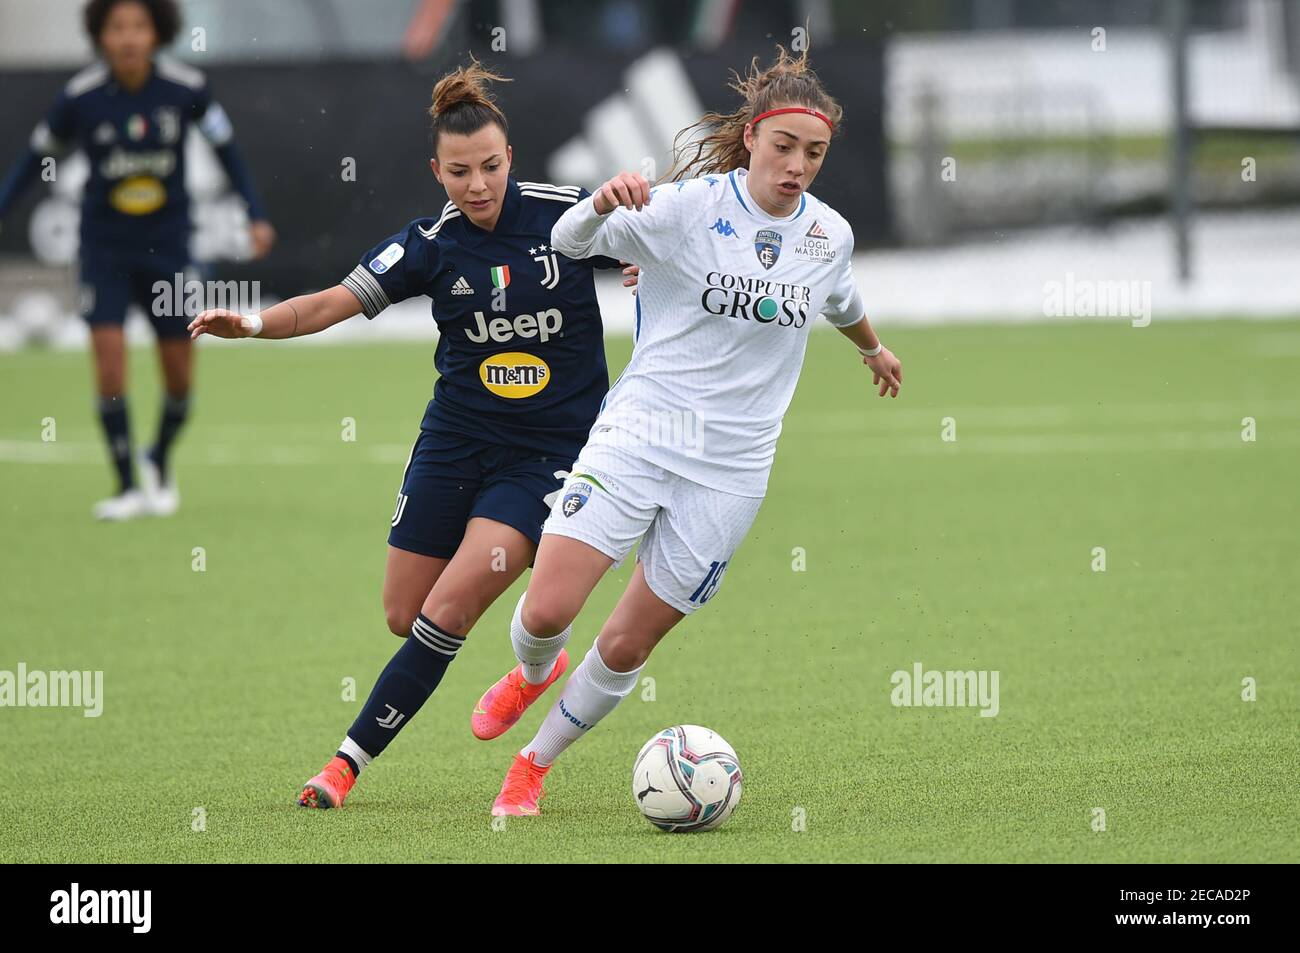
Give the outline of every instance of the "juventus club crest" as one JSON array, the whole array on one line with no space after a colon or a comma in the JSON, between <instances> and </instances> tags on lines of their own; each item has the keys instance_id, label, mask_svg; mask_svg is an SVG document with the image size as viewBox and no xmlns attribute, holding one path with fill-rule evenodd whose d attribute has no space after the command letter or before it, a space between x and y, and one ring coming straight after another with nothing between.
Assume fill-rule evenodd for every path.
<instances>
[{"instance_id":1,"label":"juventus club crest","mask_svg":"<svg viewBox=\"0 0 1300 953\"><path fill-rule=\"evenodd\" d=\"M558 286L559 276L557 254L552 250L548 250L548 246L544 244L535 249L530 249L530 253L541 252L541 254L535 254L533 260L544 265L545 273L540 282L547 290L552 290Z\"/></svg>"},{"instance_id":2,"label":"juventus club crest","mask_svg":"<svg viewBox=\"0 0 1300 953\"><path fill-rule=\"evenodd\" d=\"M774 230L764 229L758 231L755 236L754 245L759 263L766 269L771 269L777 262L781 249L782 237L780 233Z\"/></svg>"},{"instance_id":3,"label":"juventus club crest","mask_svg":"<svg viewBox=\"0 0 1300 953\"><path fill-rule=\"evenodd\" d=\"M165 144L174 144L180 140L180 111L174 107L163 106L154 111L155 124L159 132L159 140Z\"/></svg>"}]
</instances>

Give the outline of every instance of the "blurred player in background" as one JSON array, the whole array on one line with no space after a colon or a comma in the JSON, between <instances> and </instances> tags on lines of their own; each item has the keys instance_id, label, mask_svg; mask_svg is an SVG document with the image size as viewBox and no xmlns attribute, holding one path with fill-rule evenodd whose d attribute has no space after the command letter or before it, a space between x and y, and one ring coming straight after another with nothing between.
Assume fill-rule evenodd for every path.
<instances>
[{"instance_id":1,"label":"blurred player in background","mask_svg":"<svg viewBox=\"0 0 1300 953\"><path fill-rule=\"evenodd\" d=\"M85 27L101 59L72 78L34 132L28 149L0 184L0 221L22 192L41 175L45 157L65 153L76 143L85 151L91 165L80 216L80 267L83 311L90 325L101 421L117 478L118 493L93 507L97 519L116 520L175 513L180 499L168 455L189 411L193 352L185 314L155 314L155 282L167 284L166 301L174 301L175 275L188 272L191 225L185 182L184 144L190 125L195 123L214 148L232 184L248 205L253 256L265 256L276 238L233 141L231 124L199 71L158 54L175 39L180 21L175 0L90 0L84 11ZM133 459L126 392L125 314L130 303L141 306L156 331L165 390L161 419L153 445ZM138 464L141 486L137 487L133 464Z\"/></svg>"},{"instance_id":2,"label":"blurred player in background","mask_svg":"<svg viewBox=\"0 0 1300 953\"><path fill-rule=\"evenodd\" d=\"M562 213L588 194L578 187L515 181L506 118L486 88L500 78L475 62L441 79L433 90L433 172L450 199L437 217L422 218L371 248L341 284L316 294L295 297L250 317L220 309L205 311L190 326L194 336L287 338L318 332L361 312L372 319L392 303L428 295L440 333L434 361L439 375L406 468L389 532L383 602L391 632L409 637L388 663L334 757L300 791L302 807L341 807L361 771L380 754L430 697L476 621L532 562L547 512L595 419L609 386L593 268L618 268L620 263L600 256L571 261L549 247L551 230ZM519 694L475 718L496 723L513 718L565 670L568 661L561 644L535 685L524 681L521 665L511 674ZM627 267L625 285L635 284L635 267ZM545 645L565 641L567 629Z\"/></svg>"},{"instance_id":3,"label":"blurred player in background","mask_svg":"<svg viewBox=\"0 0 1300 953\"><path fill-rule=\"evenodd\" d=\"M603 574L640 542L637 566L621 599L534 737L515 757L492 809L493 815L537 815L545 776L554 760L633 690L644 662L670 629L716 594L731 558L755 519L766 490L782 420L798 380L809 332L819 312L857 347L882 395L899 393L902 366L879 341L868 320L852 271L853 233L844 218L808 192L824 161L841 110L808 67L806 53L794 60L781 48L776 62L733 83L745 103L731 115L708 114L667 183L655 188L635 172L620 174L560 217L551 241L566 254L627 256L644 268L638 288L637 334L631 361L613 388L544 527L532 578L511 624L514 643L530 647L524 674L543 671L564 644L564 636ZM653 440L644 422L679 419L683 413L701 424L697 440ZM508 676L488 693L509 689ZM540 695L520 695L521 708Z\"/></svg>"}]
</instances>

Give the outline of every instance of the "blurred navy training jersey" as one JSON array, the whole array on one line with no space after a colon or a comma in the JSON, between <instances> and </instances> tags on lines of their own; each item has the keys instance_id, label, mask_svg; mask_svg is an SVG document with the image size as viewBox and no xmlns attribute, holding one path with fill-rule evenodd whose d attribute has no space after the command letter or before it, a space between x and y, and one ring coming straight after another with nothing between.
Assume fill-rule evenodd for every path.
<instances>
[{"instance_id":1,"label":"blurred navy training jersey","mask_svg":"<svg viewBox=\"0 0 1300 953\"><path fill-rule=\"evenodd\" d=\"M551 228L563 212L589 193L579 187L520 182L509 177L500 216L492 233L476 227L449 201L437 218L420 218L370 250L342 283L357 296L368 319L393 303L422 294L433 299L432 313L440 332L434 360L439 375L421 429L456 433L497 444L528 448L572 459L582 447L609 385L592 268L619 268L618 262L601 256L574 261L549 247Z\"/></svg>"},{"instance_id":2,"label":"blurred navy training jersey","mask_svg":"<svg viewBox=\"0 0 1300 953\"><path fill-rule=\"evenodd\" d=\"M248 204L250 219L265 218L245 166L232 143L232 126L221 106L214 101L202 72L161 56L155 58L148 81L139 89L131 92L118 85L106 63L97 62L70 80L32 136L28 153L15 165L0 187L0 217L22 190L40 175L42 157L63 152L78 143L89 158L90 172L83 199L80 229L82 245L152 248L186 242L190 233L189 198L185 189L185 137L194 122L213 146L233 186Z\"/></svg>"}]
</instances>

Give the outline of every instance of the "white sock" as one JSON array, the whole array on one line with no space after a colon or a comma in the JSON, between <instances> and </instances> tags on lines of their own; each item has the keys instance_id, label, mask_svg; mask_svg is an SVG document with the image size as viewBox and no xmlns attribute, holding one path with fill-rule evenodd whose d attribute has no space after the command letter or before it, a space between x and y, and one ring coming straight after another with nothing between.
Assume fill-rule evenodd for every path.
<instances>
[{"instance_id":1,"label":"white sock","mask_svg":"<svg viewBox=\"0 0 1300 953\"><path fill-rule=\"evenodd\" d=\"M547 714L536 736L521 752L524 757L535 753L535 763L540 766L549 765L566 749L609 713L634 689L641 671L640 667L629 672L614 672L606 666L594 643L586 656L568 680L560 697Z\"/></svg>"},{"instance_id":2,"label":"white sock","mask_svg":"<svg viewBox=\"0 0 1300 953\"><path fill-rule=\"evenodd\" d=\"M338 750L352 758L359 770L366 768L373 760L372 756L366 752L354 741L349 737L345 737L344 741L340 745Z\"/></svg>"},{"instance_id":3,"label":"white sock","mask_svg":"<svg viewBox=\"0 0 1300 953\"><path fill-rule=\"evenodd\" d=\"M554 637L542 638L531 635L524 626L521 619L522 609L527 592L518 601L511 625L511 639L516 657L521 662L523 678L531 684L537 685L545 682L553 670L555 662L567 642L572 630L572 625Z\"/></svg>"}]
</instances>

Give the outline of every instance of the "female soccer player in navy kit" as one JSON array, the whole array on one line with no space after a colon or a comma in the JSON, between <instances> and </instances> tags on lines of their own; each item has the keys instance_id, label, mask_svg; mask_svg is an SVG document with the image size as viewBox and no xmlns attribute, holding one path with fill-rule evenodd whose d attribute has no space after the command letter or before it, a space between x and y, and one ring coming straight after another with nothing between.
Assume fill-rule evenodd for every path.
<instances>
[{"instance_id":1,"label":"female soccer player in navy kit","mask_svg":"<svg viewBox=\"0 0 1300 953\"><path fill-rule=\"evenodd\" d=\"M159 281L167 285L166 301L173 300L174 275L187 273L191 225L185 183L184 141L190 125L195 123L213 146L232 183L248 205L252 254L265 255L275 238L233 142L230 123L199 71L156 54L178 33L179 15L174 0L90 0L85 9L85 26L101 58L70 81L33 134L29 149L0 184L0 219L24 189L41 176L44 159L78 142L91 161L80 220L80 266L84 312L90 326L102 425L118 480L118 493L94 506L97 518L115 520L173 513L180 502L168 453L188 414L193 354L185 314L156 314L154 285ZM124 325L127 306L137 302L154 325L166 390L160 425L153 445L133 462L126 395ZM137 489L133 464L138 462L142 487Z\"/></svg>"},{"instance_id":2,"label":"female soccer player in navy kit","mask_svg":"<svg viewBox=\"0 0 1300 953\"><path fill-rule=\"evenodd\" d=\"M652 189L642 176L624 172L566 211L552 234L552 244L567 254L632 256L643 269L637 296L637 337L630 363L614 386L545 525L530 584L511 625L514 642L537 647L526 661L545 667L565 643L563 636L604 573L640 542L635 571L622 597L533 738L514 758L492 810L493 815L536 815L551 764L631 693L646 659L671 628L712 598L762 502L784 414L797 383L810 330L820 313L859 349L883 395L899 393L902 365L880 342L868 321L852 270L853 234L846 221L808 191L824 161L841 110L807 66L806 54L794 60L782 48L776 63L733 83L745 102L732 115L704 117L702 135L689 143L692 156L667 183ZM695 422L688 439L661 439L682 418Z\"/></svg>"},{"instance_id":3,"label":"female soccer player in navy kit","mask_svg":"<svg viewBox=\"0 0 1300 953\"><path fill-rule=\"evenodd\" d=\"M372 319L393 302L427 294L440 334L434 362L440 375L410 456L391 522L383 602L391 632L410 636L389 662L336 754L303 788L298 801L305 807L340 807L361 772L428 700L474 623L532 561L549 506L585 439L609 386L592 268L620 266L609 258L566 259L549 246L551 229L561 213L587 194L578 187L516 181L510 174L512 157L506 118L487 92L486 83L501 79L475 63L439 80L433 92L433 172L450 199L437 216L418 219L372 248L339 286L279 303L257 316L207 310L190 325L193 335L284 338L318 332L360 312ZM514 701L477 717L513 718L566 669L568 656L561 650L531 684L516 670Z\"/></svg>"}]
</instances>

